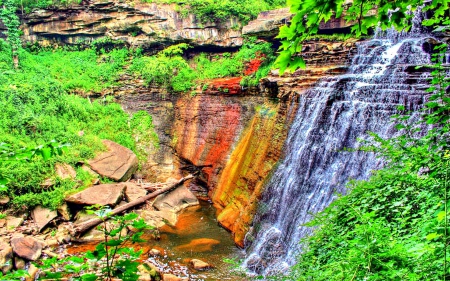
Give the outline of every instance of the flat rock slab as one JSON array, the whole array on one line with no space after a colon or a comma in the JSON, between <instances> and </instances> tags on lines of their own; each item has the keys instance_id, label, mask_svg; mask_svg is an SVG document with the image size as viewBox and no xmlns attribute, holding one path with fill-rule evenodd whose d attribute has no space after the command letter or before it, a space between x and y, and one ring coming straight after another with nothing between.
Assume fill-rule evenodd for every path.
<instances>
[{"instance_id":1,"label":"flat rock slab","mask_svg":"<svg viewBox=\"0 0 450 281\"><path fill-rule=\"evenodd\" d=\"M31 215L34 221L38 228L39 232L51 221L55 218L57 217L57 212L49 209L39 206L32 210Z\"/></svg>"},{"instance_id":2,"label":"flat rock slab","mask_svg":"<svg viewBox=\"0 0 450 281\"><path fill-rule=\"evenodd\" d=\"M90 187L82 191L72 195L68 196L65 201L70 203L82 205L94 205L96 204L104 206L108 205L111 206L115 206L122 199L125 186L124 184L103 184Z\"/></svg>"},{"instance_id":3,"label":"flat rock slab","mask_svg":"<svg viewBox=\"0 0 450 281\"><path fill-rule=\"evenodd\" d=\"M109 140L102 140L103 144L107 147L107 151L100 154L92 160L88 162L92 170L102 176L107 177L115 181L127 181L136 170L138 166L138 160L135 154L129 149L116 143Z\"/></svg>"},{"instance_id":4,"label":"flat rock slab","mask_svg":"<svg viewBox=\"0 0 450 281\"><path fill-rule=\"evenodd\" d=\"M190 206L194 206L199 204L197 197L189 190L185 186L181 186L166 194L162 194L157 197L156 198L153 204L155 208L161 211L167 210L177 212Z\"/></svg>"},{"instance_id":5,"label":"flat rock slab","mask_svg":"<svg viewBox=\"0 0 450 281\"><path fill-rule=\"evenodd\" d=\"M72 179L76 177L76 172L73 167L68 164L64 163L57 163L55 166L56 175L60 178L64 180L64 179L68 179L72 178Z\"/></svg>"},{"instance_id":6,"label":"flat rock slab","mask_svg":"<svg viewBox=\"0 0 450 281\"><path fill-rule=\"evenodd\" d=\"M41 256L43 244L42 242L30 236L25 236L27 237L20 237L12 238L11 241L11 245L15 254L25 259L33 261L38 259Z\"/></svg>"},{"instance_id":7,"label":"flat rock slab","mask_svg":"<svg viewBox=\"0 0 450 281\"><path fill-rule=\"evenodd\" d=\"M17 227L21 225L24 221L24 219L20 217L7 216L6 219L6 224L7 230L12 230Z\"/></svg>"},{"instance_id":8,"label":"flat rock slab","mask_svg":"<svg viewBox=\"0 0 450 281\"><path fill-rule=\"evenodd\" d=\"M127 201L127 202L131 202L137 199L146 195L147 194L147 190L138 185L134 183L129 182L125 182L127 183L124 183L126 187L125 192L125 197Z\"/></svg>"},{"instance_id":9,"label":"flat rock slab","mask_svg":"<svg viewBox=\"0 0 450 281\"><path fill-rule=\"evenodd\" d=\"M176 226L175 225L177 221L177 215L174 213L170 211L142 211L139 216L141 218L148 224L157 228L159 228L167 224L174 226Z\"/></svg>"},{"instance_id":10,"label":"flat rock slab","mask_svg":"<svg viewBox=\"0 0 450 281\"><path fill-rule=\"evenodd\" d=\"M213 267L209 264L201 260L197 259L192 259L190 262L190 264L195 268L193 269L200 270L206 270L211 268Z\"/></svg>"}]
</instances>

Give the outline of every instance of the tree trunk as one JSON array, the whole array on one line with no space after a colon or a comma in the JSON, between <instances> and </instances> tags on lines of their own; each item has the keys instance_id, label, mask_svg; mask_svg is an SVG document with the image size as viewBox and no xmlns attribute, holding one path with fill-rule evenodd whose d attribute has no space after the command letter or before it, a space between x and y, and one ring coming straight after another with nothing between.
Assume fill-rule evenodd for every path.
<instances>
[{"instance_id":1,"label":"tree trunk","mask_svg":"<svg viewBox=\"0 0 450 281\"><path fill-rule=\"evenodd\" d=\"M189 175L174 183L170 186L166 188L155 191L143 197L141 197L133 201L119 207L111 211L110 216L113 216L121 213L131 208L146 202L146 201L155 197L159 195L170 191L181 184L190 179L194 178L194 175ZM99 218L94 218L85 222L75 225L72 231L72 235L76 237L80 237L84 233L93 227L101 223L105 219Z\"/></svg>"}]
</instances>

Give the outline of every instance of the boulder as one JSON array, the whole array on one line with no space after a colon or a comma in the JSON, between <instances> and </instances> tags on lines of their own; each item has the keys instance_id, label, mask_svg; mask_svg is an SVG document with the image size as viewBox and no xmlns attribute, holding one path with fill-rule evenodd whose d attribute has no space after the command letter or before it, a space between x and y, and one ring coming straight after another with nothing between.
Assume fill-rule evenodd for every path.
<instances>
[{"instance_id":1,"label":"boulder","mask_svg":"<svg viewBox=\"0 0 450 281\"><path fill-rule=\"evenodd\" d=\"M140 275L139 280L142 281L160 280L161 278L160 272L158 268L153 264L149 262L146 262L138 266L139 273Z\"/></svg>"},{"instance_id":2,"label":"boulder","mask_svg":"<svg viewBox=\"0 0 450 281\"><path fill-rule=\"evenodd\" d=\"M42 242L30 236L25 236L27 237L16 237L11 239L11 245L14 252L14 253L20 257L24 258L24 259L33 261L38 259L41 255L43 244Z\"/></svg>"},{"instance_id":3,"label":"boulder","mask_svg":"<svg viewBox=\"0 0 450 281\"><path fill-rule=\"evenodd\" d=\"M155 248L151 249L149 252L149 255L154 256L159 256L161 255L161 251L157 249L153 249Z\"/></svg>"},{"instance_id":4,"label":"boulder","mask_svg":"<svg viewBox=\"0 0 450 281\"><path fill-rule=\"evenodd\" d=\"M148 224L157 228L159 228L167 224L174 226L176 224L177 220L177 215L174 213L170 211L148 211L146 210L141 212L139 216Z\"/></svg>"},{"instance_id":5,"label":"boulder","mask_svg":"<svg viewBox=\"0 0 450 281\"><path fill-rule=\"evenodd\" d=\"M7 243L4 243L0 244L0 268L1 270L4 274L8 272L12 269L13 265L12 267L13 250L11 246Z\"/></svg>"},{"instance_id":6,"label":"boulder","mask_svg":"<svg viewBox=\"0 0 450 281\"><path fill-rule=\"evenodd\" d=\"M125 188L125 184L103 184L99 185L93 186L82 191L72 195L68 196L65 201L70 203L82 205L93 205L97 204L103 206L109 205L110 206L115 206L119 202L120 202L123 196L123 192Z\"/></svg>"},{"instance_id":7,"label":"boulder","mask_svg":"<svg viewBox=\"0 0 450 281\"><path fill-rule=\"evenodd\" d=\"M92 170L102 176L107 177L115 181L124 181L128 180L138 167L138 160L135 154L129 149L109 140L103 140L103 144L107 147L107 151L100 154L92 160L88 162Z\"/></svg>"},{"instance_id":8,"label":"boulder","mask_svg":"<svg viewBox=\"0 0 450 281\"><path fill-rule=\"evenodd\" d=\"M21 270L25 269L26 264L25 260L21 258L16 256L14 259L14 264L16 269Z\"/></svg>"},{"instance_id":9,"label":"boulder","mask_svg":"<svg viewBox=\"0 0 450 281\"><path fill-rule=\"evenodd\" d=\"M32 263L28 269L28 274L30 275L25 277L25 281L32 281L36 280L36 276L39 271L39 269L33 264Z\"/></svg>"},{"instance_id":10,"label":"boulder","mask_svg":"<svg viewBox=\"0 0 450 281\"><path fill-rule=\"evenodd\" d=\"M20 217L7 216L6 219L6 225L8 230L12 230L19 226L23 223L24 219Z\"/></svg>"},{"instance_id":11,"label":"boulder","mask_svg":"<svg viewBox=\"0 0 450 281\"><path fill-rule=\"evenodd\" d=\"M55 166L55 171L57 176L62 179L74 179L76 176L76 172L73 167L68 164L64 163L57 163Z\"/></svg>"},{"instance_id":12,"label":"boulder","mask_svg":"<svg viewBox=\"0 0 450 281\"><path fill-rule=\"evenodd\" d=\"M201 260L197 259L192 259L190 262L194 269L199 270L206 270L211 268L213 267L209 264Z\"/></svg>"},{"instance_id":13,"label":"boulder","mask_svg":"<svg viewBox=\"0 0 450 281\"><path fill-rule=\"evenodd\" d=\"M39 206L37 207L31 211L31 215L34 221L38 228L39 233L50 221L57 217L57 212L49 209Z\"/></svg>"},{"instance_id":14,"label":"boulder","mask_svg":"<svg viewBox=\"0 0 450 281\"><path fill-rule=\"evenodd\" d=\"M157 209L161 211L165 211L166 210L174 212L178 212L181 210L190 206L194 206L199 204L198 200L194 194L184 186L181 186L168 193L159 195L154 201L153 206Z\"/></svg>"},{"instance_id":15,"label":"boulder","mask_svg":"<svg viewBox=\"0 0 450 281\"><path fill-rule=\"evenodd\" d=\"M65 221L70 221L72 217L72 215L68 206L65 202L64 204L63 204L57 208L57 211L62 217Z\"/></svg>"},{"instance_id":16,"label":"boulder","mask_svg":"<svg viewBox=\"0 0 450 281\"><path fill-rule=\"evenodd\" d=\"M127 183L124 183L126 187L125 190L125 197L127 201L127 202L131 202L137 199L146 195L147 194L147 190L146 190L140 186L137 185L137 184L129 182L125 182Z\"/></svg>"}]
</instances>

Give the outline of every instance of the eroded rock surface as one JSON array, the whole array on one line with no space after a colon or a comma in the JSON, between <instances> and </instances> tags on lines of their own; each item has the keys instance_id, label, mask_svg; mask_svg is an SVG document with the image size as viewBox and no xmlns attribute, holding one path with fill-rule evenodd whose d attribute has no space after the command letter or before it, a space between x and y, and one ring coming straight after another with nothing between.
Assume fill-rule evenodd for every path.
<instances>
[{"instance_id":1,"label":"eroded rock surface","mask_svg":"<svg viewBox=\"0 0 450 281\"><path fill-rule=\"evenodd\" d=\"M93 205L97 204L103 206L114 206L121 201L125 187L125 184L103 184L90 187L82 191L72 195L68 196L65 201L70 203L82 205Z\"/></svg>"},{"instance_id":2,"label":"eroded rock surface","mask_svg":"<svg viewBox=\"0 0 450 281\"><path fill-rule=\"evenodd\" d=\"M174 226L176 224L177 220L177 216L174 212L168 211L142 211L139 216L140 218L144 219L145 222L151 226L158 228L159 228L167 224Z\"/></svg>"},{"instance_id":3,"label":"eroded rock surface","mask_svg":"<svg viewBox=\"0 0 450 281\"><path fill-rule=\"evenodd\" d=\"M57 10L50 9L34 11L22 18L25 24L22 26L24 42L38 42L45 45L54 44L72 44L82 41L89 41L104 37L109 37L116 40L121 40L129 45L142 47L147 49L154 48L161 48L168 45L187 42L192 45L205 46L232 47L240 46L242 42L241 31L231 28L239 25L236 19L231 18L221 23L210 22L205 24L199 22L194 15L190 14L183 16L175 10L175 5L158 5L151 3L142 3L142 1L94 1L90 0L78 5L71 5L67 7L61 7Z\"/></svg>"},{"instance_id":4,"label":"eroded rock surface","mask_svg":"<svg viewBox=\"0 0 450 281\"><path fill-rule=\"evenodd\" d=\"M137 199L146 195L147 194L147 190L136 184L131 182L128 182L124 183L126 187L125 190L125 199L128 201L126 202L131 202Z\"/></svg>"},{"instance_id":5,"label":"eroded rock surface","mask_svg":"<svg viewBox=\"0 0 450 281\"><path fill-rule=\"evenodd\" d=\"M157 209L161 211L167 211L178 212L181 210L190 206L194 206L199 204L199 202L195 195L184 186L181 186L168 193L159 195L154 201L153 206Z\"/></svg>"},{"instance_id":6,"label":"eroded rock surface","mask_svg":"<svg viewBox=\"0 0 450 281\"><path fill-rule=\"evenodd\" d=\"M42 252L43 242L40 241L30 236L25 236L27 237L16 237L11 239L11 245L14 252L18 256L28 260L34 261L38 259L41 255Z\"/></svg>"},{"instance_id":7,"label":"eroded rock surface","mask_svg":"<svg viewBox=\"0 0 450 281\"><path fill-rule=\"evenodd\" d=\"M40 231L51 221L58 216L56 211L45 208L39 206L34 209L33 209L31 213L31 217L32 217L34 222L38 228L38 231Z\"/></svg>"},{"instance_id":8,"label":"eroded rock surface","mask_svg":"<svg viewBox=\"0 0 450 281\"><path fill-rule=\"evenodd\" d=\"M108 140L102 140L103 144L107 147L107 151L97 155L94 159L89 161L91 168L100 175L107 177L115 181L124 181L128 180L138 167L138 160L135 154L131 150L112 141Z\"/></svg>"}]
</instances>

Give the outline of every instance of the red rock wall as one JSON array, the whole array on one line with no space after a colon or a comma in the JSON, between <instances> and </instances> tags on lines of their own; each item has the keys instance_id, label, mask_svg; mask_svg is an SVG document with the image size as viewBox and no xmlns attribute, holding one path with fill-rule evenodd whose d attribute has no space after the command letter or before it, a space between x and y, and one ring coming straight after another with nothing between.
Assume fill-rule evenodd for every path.
<instances>
[{"instance_id":1,"label":"red rock wall","mask_svg":"<svg viewBox=\"0 0 450 281\"><path fill-rule=\"evenodd\" d=\"M202 177L211 191L215 186L222 170L226 163L235 143L246 124L253 114L254 106L262 101L262 97L235 97L201 94L192 98L188 97L179 98L175 106L175 121L173 127L173 145L178 157L186 160L196 166L210 166L202 169Z\"/></svg>"}]
</instances>

